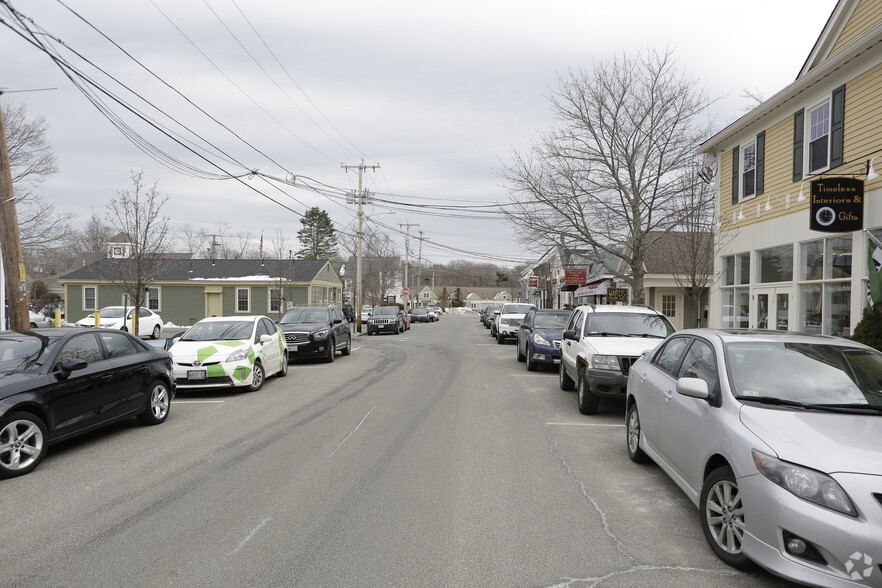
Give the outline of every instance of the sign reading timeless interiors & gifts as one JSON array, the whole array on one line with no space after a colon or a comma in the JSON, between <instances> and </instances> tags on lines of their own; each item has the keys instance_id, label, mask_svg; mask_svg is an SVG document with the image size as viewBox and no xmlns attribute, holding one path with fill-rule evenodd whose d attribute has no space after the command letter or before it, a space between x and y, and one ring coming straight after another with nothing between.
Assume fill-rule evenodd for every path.
<instances>
[{"instance_id":1,"label":"sign reading timeless interiors & gifts","mask_svg":"<svg viewBox=\"0 0 882 588\"><path fill-rule=\"evenodd\" d=\"M829 177L811 181L810 223L810 230L834 233L852 232L863 229L863 221L864 181L859 179L840 177Z\"/></svg>"}]
</instances>

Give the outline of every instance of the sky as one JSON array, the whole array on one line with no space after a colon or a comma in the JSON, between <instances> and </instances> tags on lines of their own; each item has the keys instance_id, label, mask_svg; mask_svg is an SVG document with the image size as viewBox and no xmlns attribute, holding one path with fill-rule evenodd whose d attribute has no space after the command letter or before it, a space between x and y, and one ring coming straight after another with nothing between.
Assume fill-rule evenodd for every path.
<instances>
[{"instance_id":1,"label":"sky","mask_svg":"<svg viewBox=\"0 0 882 588\"><path fill-rule=\"evenodd\" d=\"M526 152L537 135L553 127L549 102L560 76L642 50L671 48L679 65L715 101L711 114L718 130L752 106L744 91L768 98L794 80L836 4L834 0L746 0L736 3L707 0L478 0L431 3L409 1L133 0L0 0L0 23L14 23L9 5L42 31L41 39L56 37L58 53L105 89L174 131L192 151L139 120L102 93L101 100L153 148L188 167L162 165L132 143L84 96L48 55L4 25L0 29L0 90L54 89L49 91L5 93L0 100L26 104L30 117L45 117L60 170L40 185L37 193L81 228L95 210L102 217L109 200L131 187L131 171L143 171L144 179L170 198L162 210L175 228L187 224L209 231L248 234L256 244L262 233L267 251L280 232L294 250L302 213L315 206L327 211L339 232L353 234L357 208L343 196L359 186L356 166L364 162L363 187L375 194L375 202L364 207L366 222L404 252L407 230L410 258L442 264L457 259L511 266L538 258L538 253L520 240L504 219L475 206L506 202L509 192L499 172L514 152ZM254 169L267 177L248 176Z\"/></svg>"}]
</instances>

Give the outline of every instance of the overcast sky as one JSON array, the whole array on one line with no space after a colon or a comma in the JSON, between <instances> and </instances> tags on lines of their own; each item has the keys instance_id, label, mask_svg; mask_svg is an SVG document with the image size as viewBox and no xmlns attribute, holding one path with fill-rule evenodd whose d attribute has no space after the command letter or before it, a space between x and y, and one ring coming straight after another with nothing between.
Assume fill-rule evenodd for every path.
<instances>
[{"instance_id":1,"label":"overcast sky","mask_svg":"<svg viewBox=\"0 0 882 588\"><path fill-rule=\"evenodd\" d=\"M558 75L643 49L672 47L680 67L700 80L709 95L723 97L713 108L717 129L741 115L750 102L740 96L745 89L768 98L794 80L835 5L835 0L743 0L737 3L708 0L492 0L452 0L432 4L412 1L128 0L119 3L102 0L9 0L9 4L70 49L60 53L110 92L159 120L161 115L74 55L74 50L123 83L222 153L206 155L220 170L129 115L124 119L150 144L202 172L240 174L251 168L281 178L293 174L330 187L322 194L247 177L240 181L194 178L162 165L137 148L94 107L48 56L4 26L0 28L0 88L11 90L54 87L53 91L5 94L1 100L25 103L31 116L45 116L61 172L42 183L38 193L82 226L95 209L103 214L107 201L131 186L130 171L139 170L170 199L164 210L176 226L190 223L211 232L219 222L228 224L232 233L249 233L256 243L263 231L266 247L280 229L295 248L301 213L313 205L328 211L340 231L351 228L356 210L337 194L357 187L357 173L340 165L379 164L379 170L365 172L365 187L400 205L366 207L367 217L396 230L411 223L411 255L416 258L418 230L423 232L422 259L432 262L488 257L503 266L535 258L497 216L473 220L474 212L425 209L425 205L475 205L506 201L507 191L497 172L514 150L526 151L532 138L552 125L547 97L554 92ZM65 4L161 78L157 80L70 11ZM211 120L163 84L168 84L225 126ZM381 228L404 251L403 235ZM0 18L10 23L10 14L0 6Z\"/></svg>"}]
</instances>

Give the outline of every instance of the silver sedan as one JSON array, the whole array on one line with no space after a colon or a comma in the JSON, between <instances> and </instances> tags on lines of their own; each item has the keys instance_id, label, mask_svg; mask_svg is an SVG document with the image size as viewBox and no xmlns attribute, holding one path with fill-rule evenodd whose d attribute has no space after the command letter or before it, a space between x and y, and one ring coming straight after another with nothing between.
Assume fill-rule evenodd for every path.
<instances>
[{"instance_id":1,"label":"silver sedan","mask_svg":"<svg viewBox=\"0 0 882 588\"><path fill-rule=\"evenodd\" d=\"M719 559L744 570L759 565L783 577L812 586L882 586L882 353L858 343L831 337L783 333L696 329L677 332L634 364L629 373L626 409L627 451L633 462L654 460L698 507L705 537Z\"/></svg>"}]
</instances>

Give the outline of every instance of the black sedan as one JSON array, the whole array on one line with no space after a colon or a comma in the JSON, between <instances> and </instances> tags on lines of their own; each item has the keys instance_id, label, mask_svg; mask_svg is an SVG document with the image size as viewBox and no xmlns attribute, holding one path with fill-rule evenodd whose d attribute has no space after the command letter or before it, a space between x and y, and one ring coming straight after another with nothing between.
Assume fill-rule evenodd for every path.
<instances>
[{"instance_id":1,"label":"black sedan","mask_svg":"<svg viewBox=\"0 0 882 588\"><path fill-rule=\"evenodd\" d=\"M160 424L166 420L175 391L171 360L168 352L150 346L127 332L107 329L48 328L26 331L0 331L0 479L26 474L38 467L50 444L135 415L145 425Z\"/></svg>"},{"instance_id":2,"label":"black sedan","mask_svg":"<svg viewBox=\"0 0 882 588\"><path fill-rule=\"evenodd\" d=\"M412 310L410 319L412 323L419 322L435 322L435 317L429 311L426 307L417 307Z\"/></svg>"}]
</instances>

